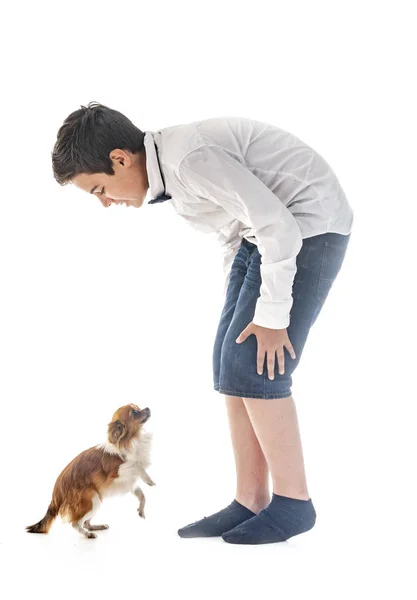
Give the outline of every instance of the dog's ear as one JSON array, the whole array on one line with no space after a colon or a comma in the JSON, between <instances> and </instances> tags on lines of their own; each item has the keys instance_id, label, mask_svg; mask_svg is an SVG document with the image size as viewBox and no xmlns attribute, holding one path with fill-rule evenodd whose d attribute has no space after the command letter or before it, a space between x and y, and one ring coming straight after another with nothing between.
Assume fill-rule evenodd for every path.
<instances>
[{"instance_id":1,"label":"dog's ear","mask_svg":"<svg viewBox=\"0 0 417 600\"><path fill-rule=\"evenodd\" d=\"M120 443L120 442L127 433L127 427L122 421L118 420L110 423L108 427L108 438L110 443L116 444Z\"/></svg>"}]
</instances>

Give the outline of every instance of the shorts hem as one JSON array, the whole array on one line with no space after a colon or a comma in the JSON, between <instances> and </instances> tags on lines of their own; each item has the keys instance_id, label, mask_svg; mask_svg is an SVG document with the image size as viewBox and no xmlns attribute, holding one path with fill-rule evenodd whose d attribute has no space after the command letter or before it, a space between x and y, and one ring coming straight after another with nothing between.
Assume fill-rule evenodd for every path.
<instances>
[{"instance_id":1,"label":"shorts hem","mask_svg":"<svg viewBox=\"0 0 417 600\"><path fill-rule=\"evenodd\" d=\"M287 392L282 392L274 394L262 394L256 393L252 394L247 392L243 393L227 390L221 389L220 387L214 386L214 390L223 395L227 395L237 397L245 398L264 399L281 399L286 398L292 395L291 389Z\"/></svg>"}]
</instances>

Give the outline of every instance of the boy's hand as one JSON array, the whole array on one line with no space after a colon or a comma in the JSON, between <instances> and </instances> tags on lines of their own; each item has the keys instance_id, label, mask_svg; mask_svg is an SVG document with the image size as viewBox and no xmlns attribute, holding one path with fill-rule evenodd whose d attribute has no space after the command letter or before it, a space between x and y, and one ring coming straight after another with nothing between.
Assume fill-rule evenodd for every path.
<instances>
[{"instance_id":1,"label":"boy's hand","mask_svg":"<svg viewBox=\"0 0 417 600\"><path fill-rule=\"evenodd\" d=\"M255 325L252 321L239 336L235 342L242 343L251 335L255 335L257 339L258 350L257 357L257 371L260 376L263 372L266 353L267 357L267 367L269 379L274 380L275 354L278 360L279 374L284 374L285 368L284 347L287 349L292 359L296 358L294 350L288 336L286 329L271 329Z\"/></svg>"}]
</instances>

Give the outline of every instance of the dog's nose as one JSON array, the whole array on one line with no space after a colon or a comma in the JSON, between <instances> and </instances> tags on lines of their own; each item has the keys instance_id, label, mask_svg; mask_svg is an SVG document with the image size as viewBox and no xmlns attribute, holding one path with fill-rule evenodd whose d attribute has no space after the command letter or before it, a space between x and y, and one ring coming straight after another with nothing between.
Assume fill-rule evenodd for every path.
<instances>
[{"instance_id":1,"label":"dog's nose","mask_svg":"<svg viewBox=\"0 0 417 600\"><path fill-rule=\"evenodd\" d=\"M143 409L144 413L148 416L152 415L151 414L151 412L149 408L147 407Z\"/></svg>"}]
</instances>

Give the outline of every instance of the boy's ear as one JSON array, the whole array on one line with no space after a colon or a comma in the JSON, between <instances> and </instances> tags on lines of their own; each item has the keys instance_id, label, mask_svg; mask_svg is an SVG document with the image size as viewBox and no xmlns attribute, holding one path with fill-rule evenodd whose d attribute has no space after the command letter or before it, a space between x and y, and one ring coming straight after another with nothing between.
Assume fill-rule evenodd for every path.
<instances>
[{"instance_id":1,"label":"boy's ear","mask_svg":"<svg viewBox=\"0 0 417 600\"><path fill-rule=\"evenodd\" d=\"M131 162L131 158L129 154L123 150L119 149L115 149L109 154L109 158L113 161L112 162L122 166L130 166Z\"/></svg>"}]
</instances>

